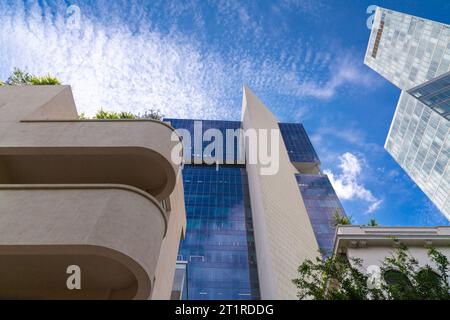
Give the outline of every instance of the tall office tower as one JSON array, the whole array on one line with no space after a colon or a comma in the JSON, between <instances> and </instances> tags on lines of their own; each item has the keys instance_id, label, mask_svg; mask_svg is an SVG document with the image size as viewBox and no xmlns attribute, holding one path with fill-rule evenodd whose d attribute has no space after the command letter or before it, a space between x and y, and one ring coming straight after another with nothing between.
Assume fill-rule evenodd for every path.
<instances>
[{"instance_id":1,"label":"tall office tower","mask_svg":"<svg viewBox=\"0 0 450 320\"><path fill-rule=\"evenodd\" d=\"M401 94L387 139L385 148L413 180L450 221L450 170L449 166L450 138L450 26L448 25L381 8L377 8L365 60L366 64L400 89Z\"/></svg>"},{"instance_id":2,"label":"tall office tower","mask_svg":"<svg viewBox=\"0 0 450 320\"><path fill-rule=\"evenodd\" d=\"M326 254L332 250L335 232L330 223L334 213L344 214L342 207L327 177L320 172L320 161L302 125L296 124L279 123L275 117L246 86L244 92L242 121L226 121L165 119L175 128L189 132L190 139L183 136L185 158L192 163L185 166L183 172L187 221L186 237L181 243L179 258L187 263L187 287L185 299L296 299L296 289L292 282L297 276L298 266L307 258L315 258L321 248ZM273 174L266 174L263 169L267 169L267 163L253 162L248 141L243 138L271 129L278 133L272 146L277 156L278 170ZM217 165L205 164L209 157L198 159L212 141L207 132L211 129L218 129L225 138L228 131L243 130L232 137L235 144L231 147L224 144L223 156L216 154ZM203 135L209 137L196 143L195 139ZM270 136L270 131L266 134L258 143ZM180 284L176 289L182 291Z\"/></svg>"}]
</instances>

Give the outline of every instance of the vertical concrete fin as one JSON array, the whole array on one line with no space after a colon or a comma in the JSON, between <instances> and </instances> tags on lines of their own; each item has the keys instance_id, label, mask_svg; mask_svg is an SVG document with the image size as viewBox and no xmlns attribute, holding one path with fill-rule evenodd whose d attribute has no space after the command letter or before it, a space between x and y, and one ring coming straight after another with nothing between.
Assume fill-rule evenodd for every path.
<instances>
[{"instance_id":1,"label":"vertical concrete fin","mask_svg":"<svg viewBox=\"0 0 450 320\"><path fill-rule=\"evenodd\" d=\"M297 299L297 291L295 286L291 281L297 277L297 269L305 259L314 259L318 254L318 246L295 176L297 172L291 162L282 137L280 137L278 155L278 170L275 174L267 175L262 173L263 166L258 158L257 164L247 162L246 167L247 171L252 212L260 289L262 299ZM252 129L265 130L279 129L278 120L255 94L245 84L243 88L242 124L244 130Z\"/></svg>"},{"instance_id":2,"label":"vertical concrete fin","mask_svg":"<svg viewBox=\"0 0 450 320\"><path fill-rule=\"evenodd\" d=\"M273 127L278 127L278 120L275 116L265 105L257 95L245 84L243 87L243 104L242 117L244 117L245 112L258 117L263 117L266 121L270 122Z\"/></svg>"}]
</instances>

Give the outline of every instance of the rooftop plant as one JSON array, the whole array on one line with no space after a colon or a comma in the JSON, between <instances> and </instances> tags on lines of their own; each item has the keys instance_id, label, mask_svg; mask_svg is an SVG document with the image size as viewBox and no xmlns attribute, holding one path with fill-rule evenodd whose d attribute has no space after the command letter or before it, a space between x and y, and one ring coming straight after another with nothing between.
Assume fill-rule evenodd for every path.
<instances>
[{"instance_id":1,"label":"rooftop plant","mask_svg":"<svg viewBox=\"0 0 450 320\"><path fill-rule=\"evenodd\" d=\"M32 75L25 71L18 68L14 68L13 72L11 74L8 78L6 82L7 85L59 85L62 83L57 78L52 76L49 74L41 76Z\"/></svg>"},{"instance_id":2,"label":"rooftop plant","mask_svg":"<svg viewBox=\"0 0 450 320\"><path fill-rule=\"evenodd\" d=\"M347 216L343 214L342 214L340 209L336 209L331 220L331 223L332 227L336 228L340 225L351 225L352 223L352 218L351 216Z\"/></svg>"},{"instance_id":3,"label":"rooftop plant","mask_svg":"<svg viewBox=\"0 0 450 320\"><path fill-rule=\"evenodd\" d=\"M79 119L83 120L92 119L105 119L110 120L133 119L140 119L142 120L149 119L157 120L162 121L163 116L159 110L155 110L151 109L147 110L143 113L137 114L138 115L128 112L122 112L106 111L101 109L91 118L87 117L84 113L80 114Z\"/></svg>"}]
</instances>

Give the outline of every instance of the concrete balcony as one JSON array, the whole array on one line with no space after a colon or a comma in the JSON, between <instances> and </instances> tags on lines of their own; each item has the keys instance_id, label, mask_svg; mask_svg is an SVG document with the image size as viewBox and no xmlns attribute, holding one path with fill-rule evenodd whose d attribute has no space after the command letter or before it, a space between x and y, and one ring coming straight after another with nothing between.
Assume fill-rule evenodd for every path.
<instances>
[{"instance_id":1,"label":"concrete balcony","mask_svg":"<svg viewBox=\"0 0 450 320\"><path fill-rule=\"evenodd\" d=\"M29 299L148 299L152 291L161 245L167 229L167 217L155 198L137 188L121 185L0 185L0 289L0 298ZM69 290L66 285L67 277L66 270L71 264L81 267L81 290Z\"/></svg>"},{"instance_id":2,"label":"concrete balcony","mask_svg":"<svg viewBox=\"0 0 450 320\"><path fill-rule=\"evenodd\" d=\"M148 192L160 201L165 199L173 192L179 167L171 161L171 152L181 141L172 141L173 128L162 122L149 120L137 121L113 121L43 120L29 120L11 124L0 138L0 176L4 177L0 183L15 184L73 184L108 183L129 185Z\"/></svg>"},{"instance_id":3,"label":"concrete balcony","mask_svg":"<svg viewBox=\"0 0 450 320\"><path fill-rule=\"evenodd\" d=\"M163 122L151 120L101 120L79 121L70 86L1 86L0 94L0 298L63 299L168 299L170 296L179 242L185 227L185 214L182 182L178 161L172 162L172 150L178 151L181 160L182 145L173 128ZM68 290L66 283L68 277L67 268L73 264L81 268L81 290Z\"/></svg>"}]
</instances>

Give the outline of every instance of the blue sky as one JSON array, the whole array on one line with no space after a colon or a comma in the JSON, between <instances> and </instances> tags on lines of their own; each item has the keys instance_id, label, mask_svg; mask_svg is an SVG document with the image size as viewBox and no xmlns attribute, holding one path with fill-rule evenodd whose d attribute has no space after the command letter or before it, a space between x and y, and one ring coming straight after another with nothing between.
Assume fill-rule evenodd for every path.
<instances>
[{"instance_id":1,"label":"blue sky","mask_svg":"<svg viewBox=\"0 0 450 320\"><path fill-rule=\"evenodd\" d=\"M367 7L372 4L450 24L450 3L446 0L436 1L290 0L272 2L266 1L121 1L72 1L52 0L42 1L0 0L0 79L5 79L15 66L37 74L50 72L72 86L79 111L92 115L98 108L139 112L149 108L160 109L165 116L236 120L240 118L242 83L248 84L283 122L303 122L323 163L322 168L329 174L348 214L353 216L355 223L366 223L373 217L382 225L449 225L447 221L385 151L383 147L399 96L400 91L364 65L363 60L369 36Z\"/></svg>"}]
</instances>

